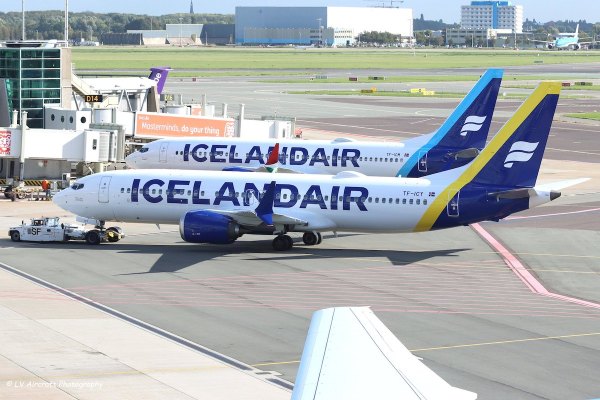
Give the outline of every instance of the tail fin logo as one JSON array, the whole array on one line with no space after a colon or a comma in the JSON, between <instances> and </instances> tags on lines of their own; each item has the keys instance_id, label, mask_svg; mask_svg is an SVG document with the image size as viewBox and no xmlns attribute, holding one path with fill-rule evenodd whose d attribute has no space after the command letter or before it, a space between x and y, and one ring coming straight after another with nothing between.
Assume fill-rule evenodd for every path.
<instances>
[{"instance_id":1,"label":"tail fin logo","mask_svg":"<svg viewBox=\"0 0 600 400\"><path fill-rule=\"evenodd\" d=\"M514 162L526 162L530 160L538 146L539 142L532 143L523 141L519 141L514 143L511 147L507 156L504 162L504 168L512 168Z\"/></svg>"},{"instance_id":2,"label":"tail fin logo","mask_svg":"<svg viewBox=\"0 0 600 400\"><path fill-rule=\"evenodd\" d=\"M487 117L488 116L471 116L467 117L463 126L459 135L465 137L469 132L476 132L480 130Z\"/></svg>"}]
</instances>

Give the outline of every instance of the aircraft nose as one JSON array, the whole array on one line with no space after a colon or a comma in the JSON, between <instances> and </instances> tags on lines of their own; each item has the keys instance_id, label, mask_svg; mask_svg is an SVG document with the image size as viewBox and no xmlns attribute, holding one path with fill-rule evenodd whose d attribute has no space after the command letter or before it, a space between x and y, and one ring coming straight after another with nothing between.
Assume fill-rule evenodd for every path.
<instances>
[{"instance_id":1,"label":"aircraft nose","mask_svg":"<svg viewBox=\"0 0 600 400\"><path fill-rule=\"evenodd\" d=\"M67 188L62 190L55 194L52 198L53 202L58 206L66 210L68 210L68 200L69 196L67 192L71 190L72 189Z\"/></svg>"},{"instance_id":2,"label":"aircraft nose","mask_svg":"<svg viewBox=\"0 0 600 400\"><path fill-rule=\"evenodd\" d=\"M134 152L125 157L125 162L127 166L131 168L135 168L137 161L138 156L138 152Z\"/></svg>"}]
</instances>

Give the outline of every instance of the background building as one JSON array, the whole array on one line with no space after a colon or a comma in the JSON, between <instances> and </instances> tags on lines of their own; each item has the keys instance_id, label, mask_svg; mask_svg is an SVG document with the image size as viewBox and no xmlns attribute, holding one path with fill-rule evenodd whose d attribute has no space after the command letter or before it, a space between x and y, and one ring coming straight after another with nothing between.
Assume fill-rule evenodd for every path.
<instances>
[{"instance_id":1,"label":"background building","mask_svg":"<svg viewBox=\"0 0 600 400\"><path fill-rule=\"evenodd\" d=\"M0 46L0 80L5 78L9 112L16 110L28 112L29 127L43 127L44 109L44 104L57 103L63 106L71 105L71 53L69 48L59 47L62 43L55 41L38 42L34 41L16 42L7 42Z\"/></svg>"},{"instance_id":2,"label":"background building","mask_svg":"<svg viewBox=\"0 0 600 400\"><path fill-rule=\"evenodd\" d=\"M465 5L461 7L461 27L465 29L509 29L514 33L521 33L523 24L523 7L520 5L513 5L508 1L472 1L470 5Z\"/></svg>"},{"instance_id":3,"label":"background building","mask_svg":"<svg viewBox=\"0 0 600 400\"><path fill-rule=\"evenodd\" d=\"M344 46L353 44L357 35L363 32L370 31L388 32L406 37L413 37L413 16L412 9L402 8L360 7L236 7L235 22L235 44L280 44Z\"/></svg>"}]
</instances>

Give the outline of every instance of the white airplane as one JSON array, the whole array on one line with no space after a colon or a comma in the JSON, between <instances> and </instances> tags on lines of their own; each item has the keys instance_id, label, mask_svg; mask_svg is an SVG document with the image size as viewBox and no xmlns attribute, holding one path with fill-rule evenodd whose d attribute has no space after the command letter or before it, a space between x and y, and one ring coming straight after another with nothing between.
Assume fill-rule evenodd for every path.
<instances>
[{"instance_id":1,"label":"white airplane","mask_svg":"<svg viewBox=\"0 0 600 400\"><path fill-rule=\"evenodd\" d=\"M389 400L395 399L412 400L476 400L477 394L450 385L413 355L373 313L368 307L337 307L317 311L313 315L304 348L292 395L292 400L351 400L366 399Z\"/></svg>"},{"instance_id":2,"label":"white airplane","mask_svg":"<svg viewBox=\"0 0 600 400\"><path fill-rule=\"evenodd\" d=\"M503 73L502 69L490 69L485 72L477 83L438 130L432 133L406 140L402 143L356 141L348 139L337 139L332 141L287 139L279 141L280 153L278 157L280 171L316 174L335 174L341 171L354 171L373 176L391 176L418 177L461 166L471 161L485 145ZM275 139L255 140L232 138L195 137L191 138L160 139L145 145L125 159L130 168L139 169L160 168L247 171L261 171L264 167L268 157L275 145Z\"/></svg>"},{"instance_id":3,"label":"white airplane","mask_svg":"<svg viewBox=\"0 0 600 400\"><path fill-rule=\"evenodd\" d=\"M579 50L582 44L589 44L593 42L589 41L585 42L580 42L578 32L579 24L577 24L576 29L574 33L559 33L555 40L549 41L531 40L535 42L544 43L548 49L558 49Z\"/></svg>"},{"instance_id":4,"label":"white airplane","mask_svg":"<svg viewBox=\"0 0 600 400\"><path fill-rule=\"evenodd\" d=\"M229 244L244 234L276 235L272 246L277 250L288 250L294 244L288 232L303 232L303 242L308 245L320 244L322 231L379 232L415 232L454 227L487 220L497 221L509 215L553 200L561 195L554 190L575 184L571 181L552 185L535 186L560 91L560 83L544 82L534 91L472 163L458 168L419 178L369 177L359 173L347 171L333 175L281 174L183 170L128 170L99 173L78 179L72 186L56 194L53 200L59 206L79 216L97 220L101 228L105 221L116 221L179 224L180 234L185 241L195 243Z\"/></svg>"}]
</instances>

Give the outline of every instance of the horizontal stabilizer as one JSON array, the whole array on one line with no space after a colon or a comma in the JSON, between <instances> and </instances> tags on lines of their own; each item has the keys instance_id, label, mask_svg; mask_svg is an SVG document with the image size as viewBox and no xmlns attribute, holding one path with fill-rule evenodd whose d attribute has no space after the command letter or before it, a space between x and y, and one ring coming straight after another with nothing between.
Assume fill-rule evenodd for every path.
<instances>
[{"instance_id":1,"label":"horizontal stabilizer","mask_svg":"<svg viewBox=\"0 0 600 400\"><path fill-rule=\"evenodd\" d=\"M496 200L503 199L515 199L528 198L536 192L532 189L528 188L517 188L519 189L514 189L502 191L488 193L488 197L495 198Z\"/></svg>"},{"instance_id":2,"label":"horizontal stabilizer","mask_svg":"<svg viewBox=\"0 0 600 400\"><path fill-rule=\"evenodd\" d=\"M457 159L473 159L478 156L480 152L479 149L475 148L470 148L462 150L461 150L453 154L454 158Z\"/></svg>"},{"instance_id":3,"label":"horizontal stabilizer","mask_svg":"<svg viewBox=\"0 0 600 400\"><path fill-rule=\"evenodd\" d=\"M413 355L367 307L339 307L317 311L313 316L306 341L293 393L292 400L331 400L371 399L384 400L388 399L419 400L472 400L477 398L477 394L451 386Z\"/></svg>"},{"instance_id":4,"label":"horizontal stabilizer","mask_svg":"<svg viewBox=\"0 0 600 400\"><path fill-rule=\"evenodd\" d=\"M590 180L590 178L577 178L579 179L566 180L538 185L536 183L535 189L539 190L548 191L555 191L559 190L579 184Z\"/></svg>"}]
</instances>

